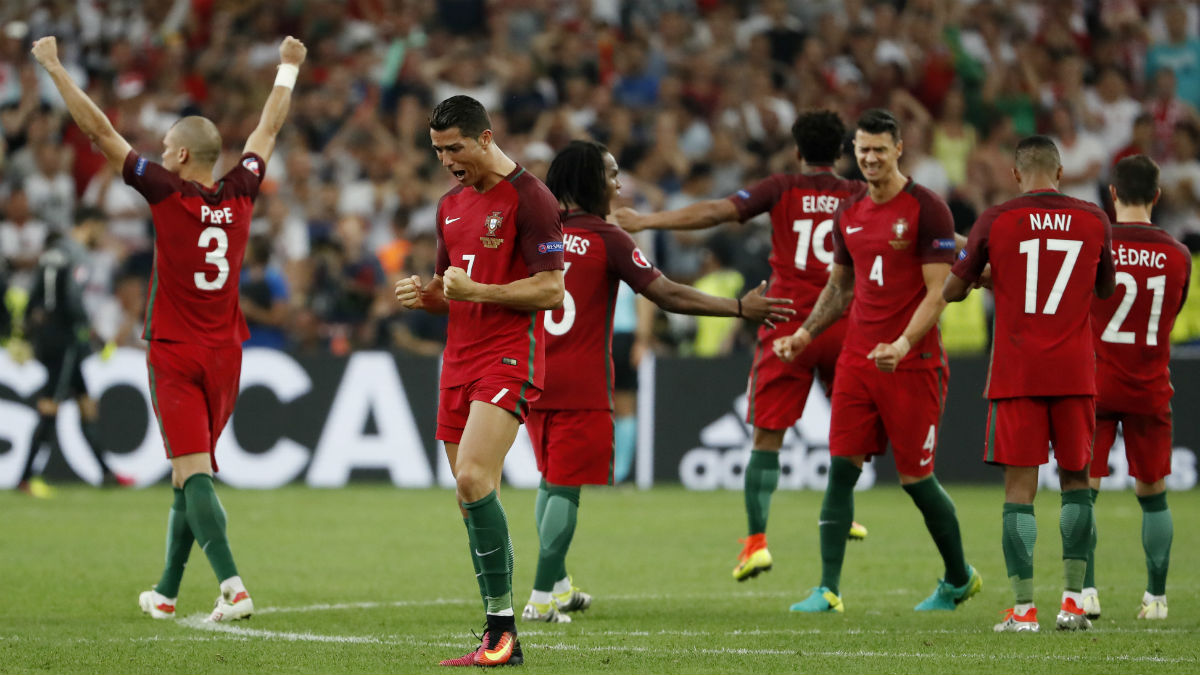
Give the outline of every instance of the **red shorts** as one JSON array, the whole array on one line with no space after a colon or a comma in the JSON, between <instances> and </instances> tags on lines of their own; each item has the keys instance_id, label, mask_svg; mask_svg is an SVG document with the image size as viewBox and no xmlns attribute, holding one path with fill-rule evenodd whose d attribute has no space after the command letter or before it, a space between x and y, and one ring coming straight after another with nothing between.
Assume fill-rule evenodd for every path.
<instances>
[{"instance_id":1,"label":"red shorts","mask_svg":"<svg viewBox=\"0 0 1200 675\"><path fill-rule=\"evenodd\" d=\"M1094 396L1061 396L1057 397L1022 397L990 400L985 449L985 461L994 464L1023 467L1041 466L1049 461L1049 448L1053 446L1058 467L1068 471L1078 471L1087 468L1092 456L1093 437L1096 425Z\"/></svg>"},{"instance_id":2,"label":"red shorts","mask_svg":"<svg viewBox=\"0 0 1200 675\"><path fill-rule=\"evenodd\" d=\"M944 365L929 369L909 369L886 373L878 370L871 361L862 366L840 364L836 374L832 399L832 415L830 431L830 456L880 455L884 453L890 440L897 469L901 475L923 477L933 473L938 431L948 385L948 368Z\"/></svg>"},{"instance_id":3,"label":"red shorts","mask_svg":"<svg viewBox=\"0 0 1200 675\"><path fill-rule=\"evenodd\" d=\"M1090 472L1091 477L1097 478L1109 475L1108 457L1116 435L1117 423L1121 424L1130 474L1143 483L1153 483L1164 478L1171 473L1171 460L1173 448L1171 407L1167 406L1157 414L1140 414L1097 410L1094 452Z\"/></svg>"},{"instance_id":4,"label":"red shorts","mask_svg":"<svg viewBox=\"0 0 1200 675\"><path fill-rule=\"evenodd\" d=\"M614 439L613 415L610 410L532 410L527 418L527 430L531 439L539 471L548 483L564 486L607 485L612 483Z\"/></svg>"},{"instance_id":5,"label":"red shorts","mask_svg":"<svg viewBox=\"0 0 1200 675\"><path fill-rule=\"evenodd\" d=\"M441 389L438 410L436 439L449 443L459 443L466 425L472 401L481 401L495 405L513 414L520 423L524 423L531 403L540 397L541 390L524 380L502 376L490 375L460 386Z\"/></svg>"},{"instance_id":6,"label":"red shorts","mask_svg":"<svg viewBox=\"0 0 1200 675\"><path fill-rule=\"evenodd\" d=\"M773 350L773 339L791 334L795 330L771 331L760 339L748 380L748 405L746 422L758 428L773 430L789 429L802 416L815 375L819 376L827 394L832 390L836 365L845 335L847 321L843 319L836 322L821 334L791 363L785 363L776 356Z\"/></svg>"},{"instance_id":7,"label":"red shorts","mask_svg":"<svg viewBox=\"0 0 1200 675\"><path fill-rule=\"evenodd\" d=\"M239 391L242 351L241 345L218 347L160 341L150 341L147 358L151 398L168 457L173 458L187 454L209 453L214 472L218 469L214 453L217 440L233 412Z\"/></svg>"}]
</instances>

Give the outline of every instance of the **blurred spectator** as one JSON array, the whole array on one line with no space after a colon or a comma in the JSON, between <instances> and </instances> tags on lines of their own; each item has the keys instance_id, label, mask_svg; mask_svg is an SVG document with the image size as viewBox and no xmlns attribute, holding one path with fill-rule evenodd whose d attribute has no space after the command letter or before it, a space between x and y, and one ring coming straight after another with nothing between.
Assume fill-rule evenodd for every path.
<instances>
[{"instance_id":1,"label":"blurred spectator","mask_svg":"<svg viewBox=\"0 0 1200 675\"><path fill-rule=\"evenodd\" d=\"M32 276L38 260L43 252L50 229L46 223L36 218L30 208L27 194L22 186L18 185L13 187L7 198L4 211L6 217L0 223L0 254L6 258L10 267L9 286L28 290L32 287Z\"/></svg>"},{"instance_id":2,"label":"blurred spectator","mask_svg":"<svg viewBox=\"0 0 1200 675\"><path fill-rule=\"evenodd\" d=\"M1164 15L1166 39L1151 45L1146 54L1146 67L1147 79L1153 79L1159 70L1166 69L1173 71L1175 75L1177 95L1194 108L1200 108L1200 41L1193 32L1189 36L1188 14L1183 2L1170 2L1166 7Z\"/></svg>"},{"instance_id":3,"label":"blurred spectator","mask_svg":"<svg viewBox=\"0 0 1200 675\"><path fill-rule=\"evenodd\" d=\"M1070 106L1064 103L1056 106L1051 112L1051 123L1052 135L1061 155L1062 167L1060 191L1067 195L1100 205L1099 179L1107 164L1107 155L1100 139L1089 132L1080 129Z\"/></svg>"},{"instance_id":4,"label":"blurred spectator","mask_svg":"<svg viewBox=\"0 0 1200 675\"><path fill-rule=\"evenodd\" d=\"M287 282L283 274L271 261L271 244L267 238L257 235L251 237L247 246L239 283L240 305L250 331L250 338L243 343L245 347L256 346L282 350L288 345L287 332L290 296Z\"/></svg>"},{"instance_id":5,"label":"blurred spectator","mask_svg":"<svg viewBox=\"0 0 1200 675\"><path fill-rule=\"evenodd\" d=\"M1181 240L1188 234L1200 233L1200 158L1200 129L1192 122L1180 122L1176 127L1171 144L1172 156L1161 163L1160 184L1163 193L1161 206L1155 211L1156 223Z\"/></svg>"},{"instance_id":6,"label":"blurred spectator","mask_svg":"<svg viewBox=\"0 0 1200 675\"><path fill-rule=\"evenodd\" d=\"M75 201L75 185L70 175L65 168L70 155L56 144L43 142L33 149L36 170L25 178L24 186L31 210L36 217L47 224L54 232L65 233L69 230L73 221Z\"/></svg>"},{"instance_id":7,"label":"blurred spectator","mask_svg":"<svg viewBox=\"0 0 1200 675\"><path fill-rule=\"evenodd\" d=\"M733 243L728 236L719 232L710 236L704 245L704 257L701 267L701 276L694 284L695 288L713 296L731 298L740 297L745 281L743 275L732 267L734 254ZM739 319L732 317L703 317L695 317L696 333L690 350L692 355L700 357L713 357L728 353L733 350Z\"/></svg>"}]
</instances>

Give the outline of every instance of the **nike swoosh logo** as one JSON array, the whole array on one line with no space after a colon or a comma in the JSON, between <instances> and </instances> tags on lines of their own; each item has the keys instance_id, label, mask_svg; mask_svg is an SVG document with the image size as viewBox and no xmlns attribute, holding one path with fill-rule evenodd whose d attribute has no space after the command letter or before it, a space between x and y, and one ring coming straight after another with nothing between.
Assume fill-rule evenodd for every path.
<instances>
[{"instance_id":1,"label":"nike swoosh logo","mask_svg":"<svg viewBox=\"0 0 1200 675\"><path fill-rule=\"evenodd\" d=\"M444 221L444 225L448 225L461 219L461 217L451 218L445 218Z\"/></svg>"},{"instance_id":2,"label":"nike swoosh logo","mask_svg":"<svg viewBox=\"0 0 1200 675\"><path fill-rule=\"evenodd\" d=\"M846 234L851 234L859 231L863 229L864 227L865 226L861 226L855 228L847 227L845 231L846 231Z\"/></svg>"},{"instance_id":3,"label":"nike swoosh logo","mask_svg":"<svg viewBox=\"0 0 1200 675\"><path fill-rule=\"evenodd\" d=\"M933 460L933 456L931 455L927 457L920 460L919 465L921 466L925 466L932 462Z\"/></svg>"},{"instance_id":4,"label":"nike swoosh logo","mask_svg":"<svg viewBox=\"0 0 1200 675\"><path fill-rule=\"evenodd\" d=\"M479 557L483 557L499 551L501 547L499 547L487 552L479 552L478 549L475 549L475 554Z\"/></svg>"},{"instance_id":5,"label":"nike swoosh logo","mask_svg":"<svg viewBox=\"0 0 1200 675\"><path fill-rule=\"evenodd\" d=\"M506 661L511 653L513 648L513 641L511 638L504 641L503 645L498 649L494 651L490 651L486 650L482 651L482 658L490 663L496 663Z\"/></svg>"}]
</instances>

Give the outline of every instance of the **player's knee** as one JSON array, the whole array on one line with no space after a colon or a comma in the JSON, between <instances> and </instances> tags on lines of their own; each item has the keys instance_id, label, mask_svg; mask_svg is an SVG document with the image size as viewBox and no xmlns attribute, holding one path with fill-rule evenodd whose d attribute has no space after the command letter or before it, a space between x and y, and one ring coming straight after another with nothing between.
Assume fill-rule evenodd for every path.
<instances>
[{"instance_id":1,"label":"player's knee","mask_svg":"<svg viewBox=\"0 0 1200 675\"><path fill-rule=\"evenodd\" d=\"M774 430L757 427L755 427L753 434L753 442L755 450L773 451L778 452L781 448L786 430Z\"/></svg>"},{"instance_id":2,"label":"player's knee","mask_svg":"<svg viewBox=\"0 0 1200 675\"><path fill-rule=\"evenodd\" d=\"M474 502L487 496L494 489L492 477L480 466L472 464L464 465L460 463L457 473L456 482L457 493L461 502Z\"/></svg>"}]
</instances>

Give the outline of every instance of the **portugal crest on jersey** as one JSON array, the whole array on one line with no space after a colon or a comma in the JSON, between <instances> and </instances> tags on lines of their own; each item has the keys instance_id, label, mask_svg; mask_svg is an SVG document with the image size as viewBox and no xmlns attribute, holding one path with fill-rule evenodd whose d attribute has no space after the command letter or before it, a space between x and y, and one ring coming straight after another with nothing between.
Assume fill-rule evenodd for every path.
<instances>
[{"instance_id":1,"label":"portugal crest on jersey","mask_svg":"<svg viewBox=\"0 0 1200 675\"><path fill-rule=\"evenodd\" d=\"M909 227L906 219L900 218L891 226L892 232L896 237L888 242L896 250L900 250L908 247L911 242L904 236L908 233Z\"/></svg>"},{"instance_id":2,"label":"portugal crest on jersey","mask_svg":"<svg viewBox=\"0 0 1200 675\"><path fill-rule=\"evenodd\" d=\"M495 236L503 223L503 213L500 211L492 211L485 219L485 223L486 234L480 238L485 247L494 249L500 246L504 240Z\"/></svg>"}]
</instances>

